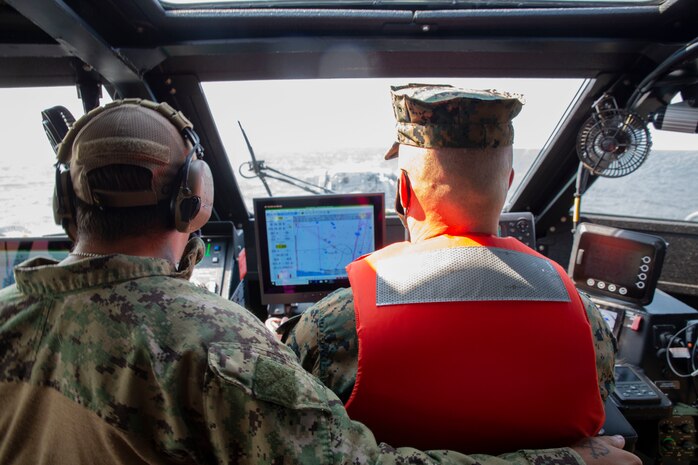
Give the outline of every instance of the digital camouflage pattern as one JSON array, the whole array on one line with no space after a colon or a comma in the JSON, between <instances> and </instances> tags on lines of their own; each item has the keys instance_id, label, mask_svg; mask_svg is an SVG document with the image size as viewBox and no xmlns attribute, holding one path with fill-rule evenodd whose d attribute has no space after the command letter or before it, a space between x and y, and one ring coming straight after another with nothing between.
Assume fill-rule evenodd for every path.
<instances>
[{"instance_id":1,"label":"digital camouflage pattern","mask_svg":"<svg viewBox=\"0 0 698 465\"><path fill-rule=\"evenodd\" d=\"M445 85L410 84L405 86L391 86L391 95L394 114L396 119L397 141L385 156L386 160L395 157L398 152L398 145L403 144L426 148L443 147L484 149L513 145L514 131L511 121L521 110L523 102L522 96L494 90L467 90Z\"/></svg>"},{"instance_id":2,"label":"digital camouflage pattern","mask_svg":"<svg viewBox=\"0 0 698 465\"><path fill-rule=\"evenodd\" d=\"M292 351L278 342L250 312L186 281L202 251L202 242L196 241L188 250L179 268L166 260L118 255L85 259L59 264L49 259L33 259L15 268L16 284L0 291L0 437L0 463L121 463L348 464L551 464L561 465L581 463L578 455L571 450L525 451L497 457L461 454L444 451L421 452L410 448L395 449L375 442L370 430L348 418L339 398L301 367Z\"/></svg>"},{"instance_id":3,"label":"digital camouflage pattern","mask_svg":"<svg viewBox=\"0 0 698 465\"><path fill-rule=\"evenodd\" d=\"M297 323L290 332L286 343L298 356L302 367L317 377L338 396L343 403L348 402L355 383L358 364L358 336L356 332L356 324L352 288L343 288L335 291L299 315Z\"/></svg>"},{"instance_id":4,"label":"digital camouflage pattern","mask_svg":"<svg viewBox=\"0 0 698 465\"><path fill-rule=\"evenodd\" d=\"M604 401L612 393L615 387L614 369L615 361L615 355L617 352L617 342L600 312L596 306L585 293L580 291L579 293L584 304L586 312L590 322L592 334L594 339L596 358L596 366L599 379L599 387L601 395Z\"/></svg>"}]
</instances>

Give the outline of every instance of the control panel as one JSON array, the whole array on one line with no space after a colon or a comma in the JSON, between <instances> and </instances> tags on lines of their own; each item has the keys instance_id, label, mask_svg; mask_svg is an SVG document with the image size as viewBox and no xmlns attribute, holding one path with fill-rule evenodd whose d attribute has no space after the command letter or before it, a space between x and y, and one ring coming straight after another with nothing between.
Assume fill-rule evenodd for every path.
<instances>
[{"instance_id":1,"label":"control panel","mask_svg":"<svg viewBox=\"0 0 698 465\"><path fill-rule=\"evenodd\" d=\"M618 340L618 353L616 358L636 367L642 367L644 374L663 392L673 401L690 403L695 399L695 395L686 378L675 373L686 375L693 371L687 341L694 343L697 332L692 332L690 322L698 321L698 311L664 292L657 290L651 303L646 305L638 305L590 292L590 297L599 309Z\"/></svg>"},{"instance_id":2,"label":"control panel","mask_svg":"<svg viewBox=\"0 0 698 465\"><path fill-rule=\"evenodd\" d=\"M238 283L239 277L234 240L236 233L232 223L226 222L209 222L202 229L201 238L204 242L205 246L204 256L195 268L190 279L191 282L225 298L230 298Z\"/></svg>"},{"instance_id":3,"label":"control panel","mask_svg":"<svg viewBox=\"0 0 698 465\"><path fill-rule=\"evenodd\" d=\"M230 265L227 261L232 259L227 252L230 247L229 240L222 238L209 237L203 236L202 238L205 244L205 253L203 258L194 269L191 279L192 282L201 287L205 287L209 291L226 297L229 292L229 285L226 287L225 274L226 267Z\"/></svg>"},{"instance_id":4,"label":"control panel","mask_svg":"<svg viewBox=\"0 0 698 465\"><path fill-rule=\"evenodd\" d=\"M499 225L499 236L504 237L514 237L529 247L535 249L536 243L534 217L531 212L508 212L500 214Z\"/></svg>"},{"instance_id":5,"label":"control panel","mask_svg":"<svg viewBox=\"0 0 698 465\"><path fill-rule=\"evenodd\" d=\"M666 459L671 459L679 461L688 461L694 459L696 455L696 428L693 416L673 416L660 420L659 425L659 438L658 451L660 456Z\"/></svg>"}]
</instances>

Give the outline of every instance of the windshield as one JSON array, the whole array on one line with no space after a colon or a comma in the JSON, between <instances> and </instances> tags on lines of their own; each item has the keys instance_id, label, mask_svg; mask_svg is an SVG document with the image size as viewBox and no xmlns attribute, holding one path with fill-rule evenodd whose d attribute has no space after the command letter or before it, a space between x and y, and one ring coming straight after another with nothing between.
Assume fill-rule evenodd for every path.
<instances>
[{"instance_id":1,"label":"windshield","mask_svg":"<svg viewBox=\"0 0 698 465\"><path fill-rule=\"evenodd\" d=\"M584 81L577 79L457 79L435 78L393 78L389 79L349 79L211 82L203 83L204 90L248 208L251 212L253 197L268 197L267 190L252 166L250 154L238 122L244 129L258 161L273 196L300 195L310 192L385 192L388 211L392 208L395 195L397 160L385 161L382 157L395 139L394 121L389 92L390 86L412 82L424 82L450 84L463 88L504 90L524 95L526 103L521 113L513 122L515 130L514 157L515 178L509 196L513 193L543 147Z\"/></svg>"},{"instance_id":2,"label":"windshield","mask_svg":"<svg viewBox=\"0 0 698 465\"><path fill-rule=\"evenodd\" d=\"M652 148L645 162L635 171L626 176L618 178L609 178L599 177L584 195L582 203L582 213L596 213L619 216L677 221L698 221L698 191L694 183L698 176L698 135L657 130L649 124L652 143Z\"/></svg>"},{"instance_id":3,"label":"windshield","mask_svg":"<svg viewBox=\"0 0 698 465\"><path fill-rule=\"evenodd\" d=\"M0 198L3 207L2 220L0 224L0 237L19 236L39 236L53 234L63 234L62 228L54 223L51 205L55 181L55 167L56 157L43 130L41 111L57 105L65 106L77 119L84 113L75 86L58 87L8 88L0 88L0 98L6 111L0 112L0 134L4 143L4 151L9 155L0 170L0 183L2 187ZM106 96L102 103L112 100Z\"/></svg>"}]
</instances>

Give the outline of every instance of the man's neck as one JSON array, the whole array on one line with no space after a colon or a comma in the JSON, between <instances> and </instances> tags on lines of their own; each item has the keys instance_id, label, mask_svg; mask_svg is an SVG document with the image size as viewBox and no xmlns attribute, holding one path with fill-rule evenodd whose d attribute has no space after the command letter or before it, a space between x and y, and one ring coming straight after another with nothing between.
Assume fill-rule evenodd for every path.
<instances>
[{"instance_id":1,"label":"man's neck","mask_svg":"<svg viewBox=\"0 0 698 465\"><path fill-rule=\"evenodd\" d=\"M185 234L174 231L169 231L161 234L138 237L127 237L112 241L107 241L92 237L88 238L79 238L76 246L73 252L79 254L96 254L100 255L121 254L144 257L161 258L176 263L180 260L187 238Z\"/></svg>"},{"instance_id":2,"label":"man's neck","mask_svg":"<svg viewBox=\"0 0 698 465\"><path fill-rule=\"evenodd\" d=\"M435 237L443 235L462 236L477 234L478 235L497 235L498 231L498 222L486 221L470 222L455 226L437 222L417 221L410 218L408 221L410 237L410 242L414 243L426 240Z\"/></svg>"}]
</instances>

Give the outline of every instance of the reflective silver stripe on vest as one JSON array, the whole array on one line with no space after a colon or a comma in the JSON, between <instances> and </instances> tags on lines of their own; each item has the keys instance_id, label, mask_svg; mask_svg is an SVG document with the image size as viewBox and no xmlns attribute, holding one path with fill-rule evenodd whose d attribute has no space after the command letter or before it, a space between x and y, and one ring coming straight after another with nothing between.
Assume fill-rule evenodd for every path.
<instances>
[{"instance_id":1,"label":"reflective silver stripe on vest","mask_svg":"<svg viewBox=\"0 0 698 465\"><path fill-rule=\"evenodd\" d=\"M379 261L377 265L377 306L399 304L463 301L553 301L569 302L570 298L560 276L551 263L544 259L523 253L499 248L473 247L459 247L395 257Z\"/></svg>"}]
</instances>

